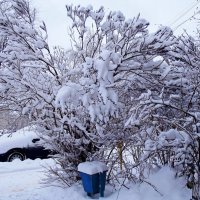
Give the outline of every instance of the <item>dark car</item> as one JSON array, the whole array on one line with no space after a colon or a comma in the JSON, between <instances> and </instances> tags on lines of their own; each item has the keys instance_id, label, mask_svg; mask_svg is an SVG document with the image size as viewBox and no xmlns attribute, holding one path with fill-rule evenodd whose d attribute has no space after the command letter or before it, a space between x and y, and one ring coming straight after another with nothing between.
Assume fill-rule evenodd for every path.
<instances>
[{"instance_id":1,"label":"dark car","mask_svg":"<svg viewBox=\"0 0 200 200\"><path fill-rule=\"evenodd\" d=\"M38 135L37 130L36 132L33 128L27 127L11 134L3 134L0 138L0 161L6 161L10 162L16 159L23 160L24 160L28 158L32 159L41 158L46 158L50 155L51 151L50 150L45 148L43 144L44 144L42 140Z\"/></svg>"}]
</instances>

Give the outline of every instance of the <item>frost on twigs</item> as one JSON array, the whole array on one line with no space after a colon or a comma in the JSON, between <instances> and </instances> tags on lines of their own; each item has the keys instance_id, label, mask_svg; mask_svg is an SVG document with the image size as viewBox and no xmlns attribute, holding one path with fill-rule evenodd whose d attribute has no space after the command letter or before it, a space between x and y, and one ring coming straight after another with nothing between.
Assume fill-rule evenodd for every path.
<instances>
[{"instance_id":1,"label":"frost on twigs","mask_svg":"<svg viewBox=\"0 0 200 200\"><path fill-rule=\"evenodd\" d=\"M35 12L25 0L12 0L0 6L0 60L1 64L0 71L0 105L27 117L34 123L39 124L43 134L48 135L46 142L58 153L55 157L61 168L51 169L51 178L60 180L69 185L78 180L77 167L79 163L89 160L98 160L103 161L109 166L108 179L113 186L124 177L124 182L129 181L144 180L144 170L149 169L155 169L167 164L175 168L178 176L186 176L189 182L198 187L199 180L198 176L199 151L200 117L199 92L199 51L198 42L188 36L176 38L169 27L161 27L153 33L148 31L149 22L139 16L127 20L124 14L119 11L106 14L103 7L96 10L91 6L86 7L78 6L67 6L67 15L72 21L69 33L72 49L67 51L56 46L51 52L47 42L47 29L45 24L38 25L35 19Z\"/></svg>"},{"instance_id":2,"label":"frost on twigs","mask_svg":"<svg viewBox=\"0 0 200 200\"><path fill-rule=\"evenodd\" d=\"M57 112L61 115L62 128L69 135L63 144L70 147L74 138L74 146L72 147L77 154L80 161L96 159L105 161L111 166L111 170L108 176L115 182L120 166L121 170L127 169L128 172L121 172L127 180L135 180L136 177L129 173L136 163L140 161L140 157L143 151L145 136L144 130L140 132L145 120L148 116L148 112L137 103L141 101L145 103L151 101L152 89L157 86L161 86L160 80L165 78L169 74L167 60L176 41L171 30L165 27L161 27L156 33L148 34L148 22L138 16L132 19L126 20L125 16L120 11L116 12L110 12L107 16L102 7L96 11L90 6L86 7L69 5L67 7L67 14L72 22L70 29L70 35L73 48L74 61L73 69L69 69L68 73L69 77L63 81L61 86L58 87L55 104ZM139 152L138 157L132 156L136 150ZM83 138L90 144L86 147ZM154 99L154 102L162 102L162 100ZM130 121L126 122L129 117Z\"/></svg>"}]
</instances>

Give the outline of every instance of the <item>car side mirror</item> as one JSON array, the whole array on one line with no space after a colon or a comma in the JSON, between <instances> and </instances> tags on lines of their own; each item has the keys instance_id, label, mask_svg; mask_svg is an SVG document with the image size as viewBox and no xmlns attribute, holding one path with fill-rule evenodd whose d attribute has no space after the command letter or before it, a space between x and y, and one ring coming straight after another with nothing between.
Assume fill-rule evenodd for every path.
<instances>
[{"instance_id":1,"label":"car side mirror","mask_svg":"<svg viewBox=\"0 0 200 200\"><path fill-rule=\"evenodd\" d=\"M34 143L35 143L41 140L38 138L36 138L31 141Z\"/></svg>"}]
</instances>

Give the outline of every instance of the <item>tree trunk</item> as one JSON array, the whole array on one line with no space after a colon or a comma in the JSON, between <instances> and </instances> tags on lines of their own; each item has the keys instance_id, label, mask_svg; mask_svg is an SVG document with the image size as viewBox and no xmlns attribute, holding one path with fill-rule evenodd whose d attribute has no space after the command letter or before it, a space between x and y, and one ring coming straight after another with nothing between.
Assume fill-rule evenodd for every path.
<instances>
[{"instance_id":1,"label":"tree trunk","mask_svg":"<svg viewBox=\"0 0 200 200\"><path fill-rule=\"evenodd\" d=\"M195 184L194 185L192 189L192 200L200 200L199 195L199 184L197 183Z\"/></svg>"}]
</instances>

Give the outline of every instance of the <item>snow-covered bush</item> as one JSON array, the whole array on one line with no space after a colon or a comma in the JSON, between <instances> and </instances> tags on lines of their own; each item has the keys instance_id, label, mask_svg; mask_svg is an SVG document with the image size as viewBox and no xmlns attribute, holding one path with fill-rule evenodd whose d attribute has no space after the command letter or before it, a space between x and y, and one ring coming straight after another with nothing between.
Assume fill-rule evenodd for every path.
<instances>
[{"instance_id":1,"label":"snow-covered bush","mask_svg":"<svg viewBox=\"0 0 200 200\"><path fill-rule=\"evenodd\" d=\"M198 54L199 50L198 43L192 38L188 36L181 36L173 46L173 48L166 54L166 58L168 65L163 65L160 70L161 74L156 79L158 84L142 93L138 96L137 103L131 108L130 117L127 123L129 126L134 125L137 121L138 132L142 133L143 141L145 147L142 159L145 166L160 165L168 164L176 169L179 176L183 175L188 177L188 186L193 188L193 197L198 199L199 183L199 165L200 161L199 157L200 153L199 148L200 144L199 137L199 122L200 118L199 111L200 107L199 100L200 96L199 85L199 61ZM151 80L155 82L155 77Z\"/></svg>"},{"instance_id":2,"label":"snow-covered bush","mask_svg":"<svg viewBox=\"0 0 200 200\"><path fill-rule=\"evenodd\" d=\"M58 152L56 159L61 166L50 170L55 180L61 180L69 186L78 179L77 168L79 163L88 160L102 160L109 166L108 179L113 183L119 180L119 176L127 180L144 179L144 169L169 164L176 169L178 175L184 175L188 177L188 182L194 189L199 183L199 105L199 50L198 43L188 36L177 39L168 27L161 27L154 33L149 33L148 29L149 23L140 16L127 20L121 12L111 12L106 16L103 6L98 10L94 10L91 5L87 7L75 6L66 6L68 16L72 21L70 32L73 49L68 51L57 47L51 52L47 42L47 30L44 23L40 24L36 21L35 10L31 8L29 3L24 0L14 0L6 1L2 0L0 6L0 33L1 37L0 46L0 101L11 110L29 117L32 122L40 125L40 132L44 133L48 145ZM133 172L139 172L136 177Z\"/></svg>"},{"instance_id":3,"label":"snow-covered bush","mask_svg":"<svg viewBox=\"0 0 200 200\"><path fill-rule=\"evenodd\" d=\"M93 159L99 159L106 162L110 167L108 178L112 181L118 179L118 171L121 171L120 176L124 173L124 177L130 180L136 178L132 173L133 167L138 164L144 145L144 139L142 135L138 130L139 123L135 120L135 126L131 126L127 123L131 110L138 101L136 98L148 89L155 89L158 84L157 93L162 83L159 82L158 77L166 76L168 69L168 65L165 61L169 56L173 45L176 43L176 39L169 28L163 26L156 32L149 35L148 28L149 23L145 20L138 17L128 20L127 21L121 12L111 12L106 16L103 6L98 10L93 10L92 6L85 7L77 6L67 6L67 15L72 19L71 38L74 45L74 55L79 58L79 62L73 67L72 74L77 73L77 76L72 79L66 79L66 81L57 93L56 100L57 111L62 113L63 128L68 133L64 143L66 147L73 142L76 146L82 151L83 139L94 147L90 150L85 148L85 155L84 159L88 160ZM145 114L141 112L141 115Z\"/></svg>"}]
</instances>

